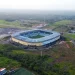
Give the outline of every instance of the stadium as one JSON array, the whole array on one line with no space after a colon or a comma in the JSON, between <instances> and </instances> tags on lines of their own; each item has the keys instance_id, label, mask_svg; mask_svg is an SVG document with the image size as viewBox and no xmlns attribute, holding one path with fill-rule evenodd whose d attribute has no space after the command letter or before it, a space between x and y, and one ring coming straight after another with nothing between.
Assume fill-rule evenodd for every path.
<instances>
[{"instance_id":1,"label":"stadium","mask_svg":"<svg viewBox=\"0 0 75 75\"><path fill-rule=\"evenodd\" d=\"M11 40L14 42L18 43L22 45L29 46L43 46L54 42L58 40L59 38L60 40L60 33L54 31L42 30L30 30L28 31L24 31L16 33L11 36Z\"/></svg>"}]
</instances>

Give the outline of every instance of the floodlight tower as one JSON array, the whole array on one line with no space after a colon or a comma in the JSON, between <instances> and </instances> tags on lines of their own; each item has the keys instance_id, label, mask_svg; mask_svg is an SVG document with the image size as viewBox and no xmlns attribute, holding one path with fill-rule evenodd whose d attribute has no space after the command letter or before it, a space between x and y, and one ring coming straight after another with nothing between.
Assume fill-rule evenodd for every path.
<instances>
[{"instance_id":1,"label":"floodlight tower","mask_svg":"<svg viewBox=\"0 0 75 75\"><path fill-rule=\"evenodd\" d=\"M42 49L41 51L41 58L43 56Z\"/></svg>"},{"instance_id":2,"label":"floodlight tower","mask_svg":"<svg viewBox=\"0 0 75 75\"><path fill-rule=\"evenodd\" d=\"M45 24L45 15L44 17L44 26Z\"/></svg>"}]
</instances>

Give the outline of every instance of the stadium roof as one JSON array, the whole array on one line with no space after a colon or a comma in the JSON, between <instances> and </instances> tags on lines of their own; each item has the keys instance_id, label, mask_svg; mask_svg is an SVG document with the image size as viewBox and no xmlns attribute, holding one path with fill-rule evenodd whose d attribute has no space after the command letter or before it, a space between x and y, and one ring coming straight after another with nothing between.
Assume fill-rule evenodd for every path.
<instances>
[{"instance_id":1,"label":"stadium roof","mask_svg":"<svg viewBox=\"0 0 75 75\"><path fill-rule=\"evenodd\" d=\"M19 40L30 42L37 42L35 43L39 42L43 42L44 41L53 39L61 35L60 34L60 33L54 31L42 30L41 31L53 33L47 36L45 36L40 38L34 39L27 37L21 36L20 33L27 32L34 31L36 30L31 30L29 31L24 31L13 34L12 37L13 37Z\"/></svg>"}]
</instances>

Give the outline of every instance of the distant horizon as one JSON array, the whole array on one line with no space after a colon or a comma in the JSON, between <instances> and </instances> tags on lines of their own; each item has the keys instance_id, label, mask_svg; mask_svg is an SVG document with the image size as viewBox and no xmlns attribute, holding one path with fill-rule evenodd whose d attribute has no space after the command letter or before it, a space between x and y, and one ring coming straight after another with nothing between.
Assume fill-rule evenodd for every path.
<instances>
[{"instance_id":1,"label":"distant horizon","mask_svg":"<svg viewBox=\"0 0 75 75\"><path fill-rule=\"evenodd\" d=\"M27 9L0 9L0 13L3 14L33 14L31 15L36 14L42 14L40 15L48 14L59 15L63 15L61 14L66 15L70 14L74 15L75 14L75 10L39 10L35 9L37 10L33 10L29 9L31 10Z\"/></svg>"},{"instance_id":2,"label":"distant horizon","mask_svg":"<svg viewBox=\"0 0 75 75\"><path fill-rule=\"evenodd\" d=\"M6 8L0 8L0 10L5 11L8 10L16 10L29 11L75 11L75 10L56 10L44 9L18 9ZM1 12L2 11L0 11L0 12Z\"/></svg>"},{"instance_id":3,"label":"distant horizon","mask_svg":"<svg viewBox=\"0 0 75 75\"><path fill-rule=\"evenodd\" d=\"M31 9L11 9L7 8L9 9L5 8L7 9L0 9L0 12L19 12L17 11L24 12L75 12L75 10L45 10L35 9L37 10Z\"/></svg>"}]
</instances>

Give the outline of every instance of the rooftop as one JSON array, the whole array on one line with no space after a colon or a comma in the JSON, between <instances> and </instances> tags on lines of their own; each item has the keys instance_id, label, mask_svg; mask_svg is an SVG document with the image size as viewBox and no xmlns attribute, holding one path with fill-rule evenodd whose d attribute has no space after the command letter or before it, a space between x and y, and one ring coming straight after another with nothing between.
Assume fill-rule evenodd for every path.
<instances>
[{"instance_id":1,"label":"rooftop","mask_svg":"<svg viewBox=\"0 0 75 75\"><path fill-rule=\"evenodd\" d=\"M3 71L7 68L0 68L0 71Z\"/></svg>"},{"instance_id":2,"label":"rooftop","mask_svg":"<svg viewBox=\"0 0 75 75\"><path fill-rule=\"evenodd\" d=\"M19 40L30 42L40 42L48 40L56 37L60 35L60 33L54 31L42 30L29 30L31 31L26 31L17 33L11 36ZM41 38L36 38L35 40L35 37L33 38L28 37L33 34L30 33L36 32L34 35L38 33L38 31L41 31L41 34L43 32L47 33L43 35L45 36L38 36ZM24 36L21 35L22 33L23 35ZM25 32L25 37L24 35ZM27 35L27 36L26 37L26 35Z\"/></svg>"}]
</instances>

